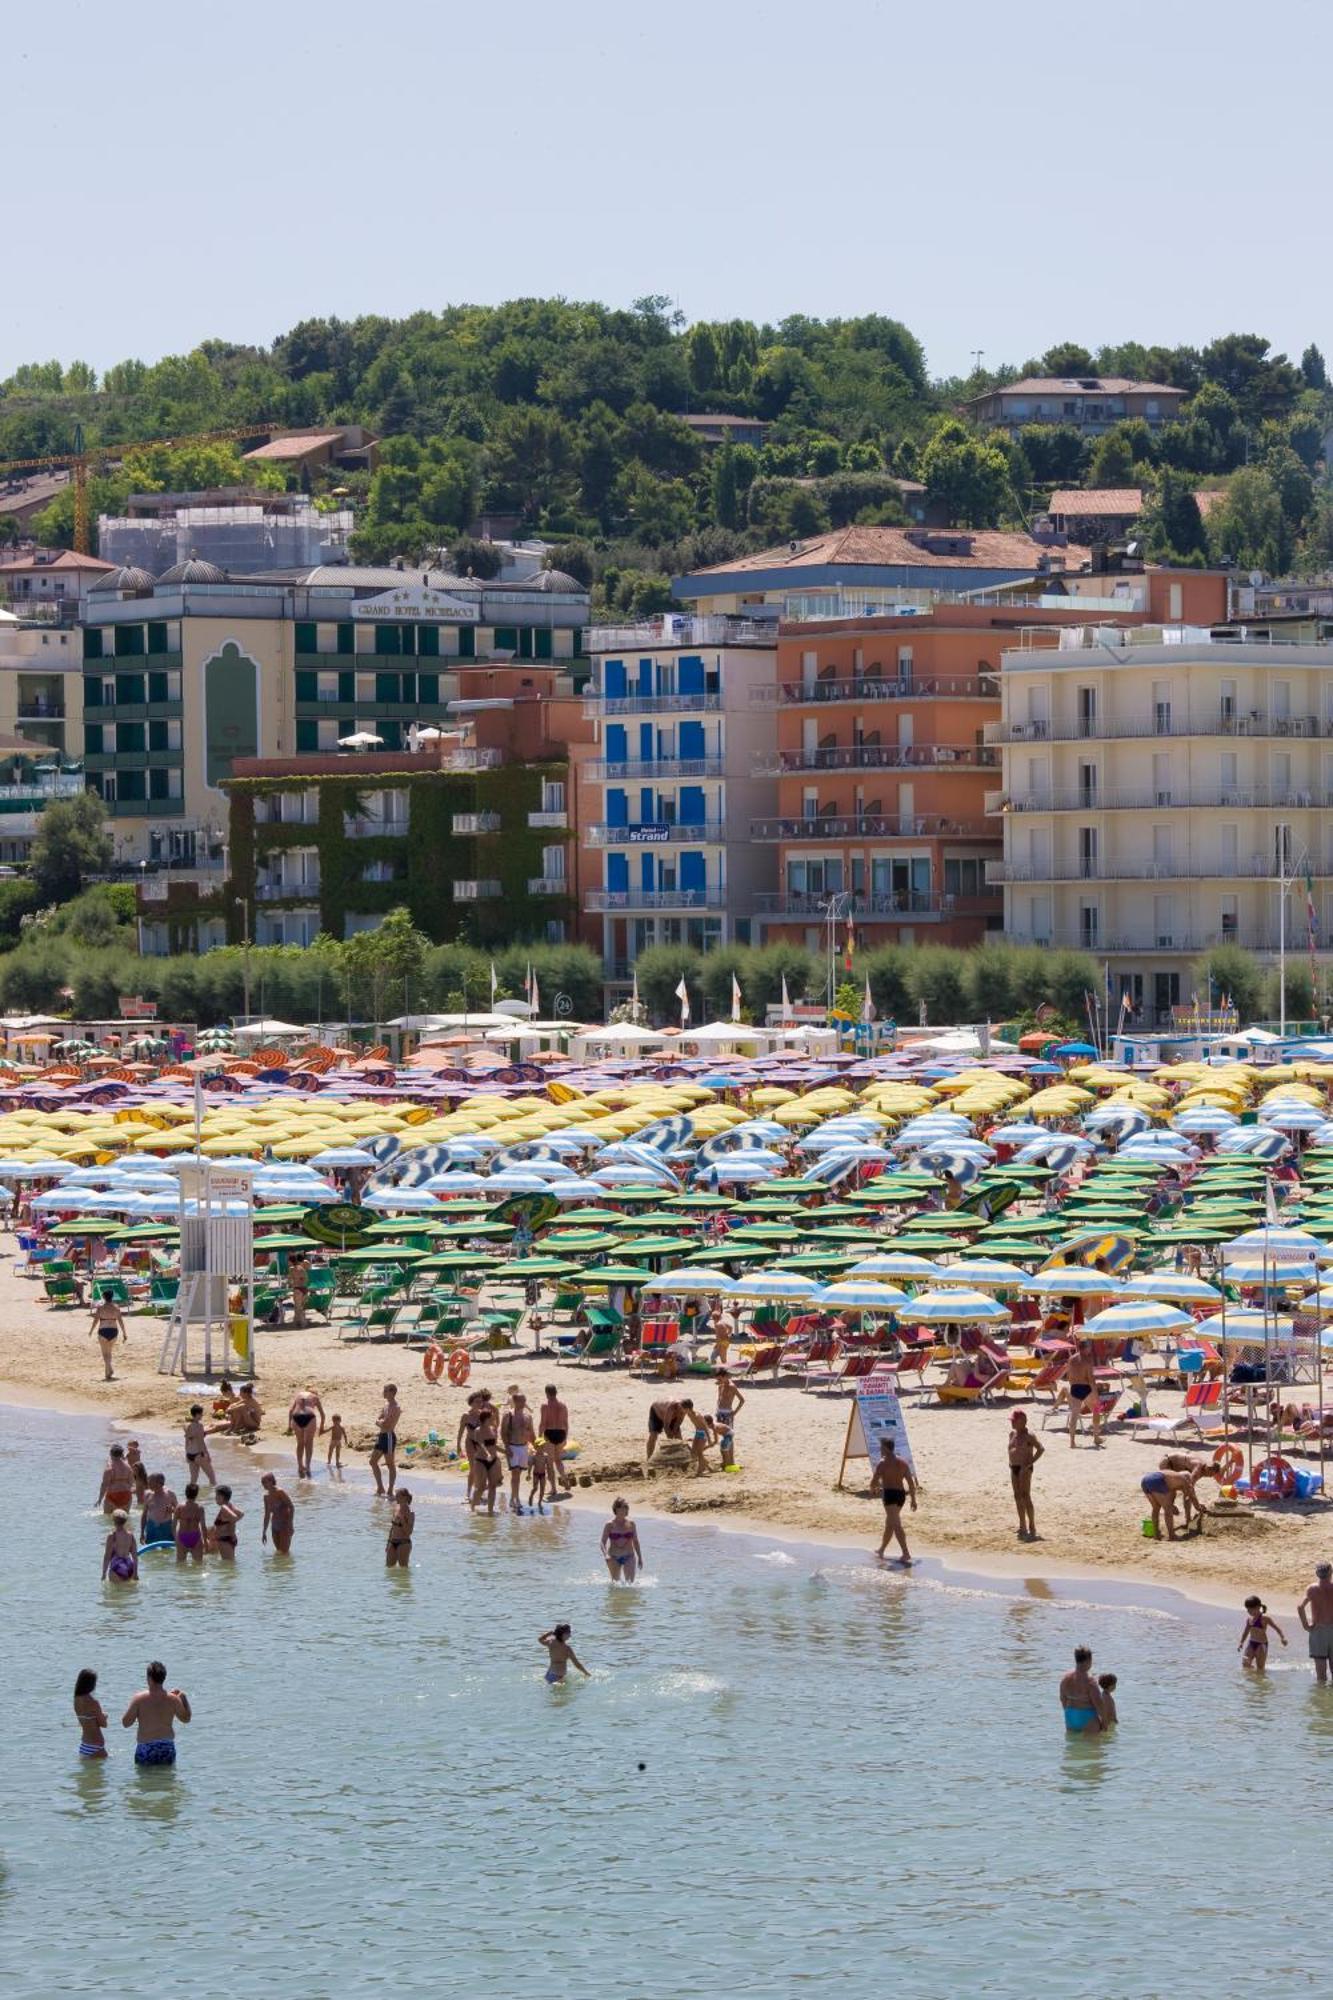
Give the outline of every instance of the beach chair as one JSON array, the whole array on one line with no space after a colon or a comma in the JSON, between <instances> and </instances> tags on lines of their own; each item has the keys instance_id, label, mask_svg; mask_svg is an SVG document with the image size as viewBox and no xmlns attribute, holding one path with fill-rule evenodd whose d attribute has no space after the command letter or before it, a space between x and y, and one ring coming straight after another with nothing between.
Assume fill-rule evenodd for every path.
<instances>
[{"instance_id":1,"label":"beach chair","mask_svg":"<svg viewBox=\"0 0 1333 2000\"><path fill-rule=\"evenodd\" d=\"M46 1303L62 1308L80 1304L77 1287L72 1277L56 1277L44 1276L43 1281Z\"/></svg>"},{"instance_id":2,"label":"beach chair","mask_svg":"<svg viewBox=\"0 0 1333 2000\"><path fill-rule=\"evenodd\" d=\"M1135 1437L1149 1441L1176 1439L1186 1442L1210 1443L1226 1437L1226 1431L1219 1421L1224 1386L1220 1380L1205 1380L1192 1383L1185 1393L1184 1407L1175 1418L1152 1418L1145 1416L1135 1421L1132 1427Z\"/></svg>"},{"instance_id":3,"label":"beach chair","mask_svg":"<svg viewBox=\"0 0 1333 2000\"><path fill-rule=\"evenodd\" d=\"M639 1351L631 1361L631 1372L643 1375L658 1368L668 1352L680 1339L679 1321L674 1320L652 1320L644 1325Z\"/></svg>"},{"instance_id":4,"label":"beach chair","mask_svg":"<svg viewBox=\"0 0 1333 2000\"><path fill-rule=\"evenodd\" d=\"M125 1278L118 1276L107 1276L93 1279L92 1292L94 1301L108 1299L125 1307L130 1305L130 1290Z\"/></svg>"},{"instance_id":5,"label":"beach chair","mask_svg":"<svg viewBox=\"0 0 1333 2000\"><path fill-rule=\"evenodd\" d=\"M812 1343L811 1355L802 1376L801 1386L803 1392L829 1391L839 1386L844 1365L870 1357L846 1356L841 1343L836 1338L828 1341L817 1341Z\"/></svg>"},{"instance_id":6,"label":"beach chair","mask_svg":"<svg viewBox=\"0 0 1333 2000\"><path fill-rule=\"evenodd\" d=\"M400 1307L391 1303L382 1303L352 1314L345 1323L340 1337L344 1339L367 1340L387 1340L392 1338Z\"/></svg>"},{"instance_id":7,"label":"beach chair","mask_svg":"<svg viewBox=\"0 0 1333 2000\"><path fill-rule=\"evenodd\" d=\"M332 1306L336 1291L336 1276L331 1267L318 1267L310 1273L307 1296L307 1312L315 1312L327 1321L332 1318Z\"/></svg>"},{"instance_id":8,"label":"beach chair","mask_svg":"<svg viewBox=\"0 0 1333 2000\"><path fill-rule=\"evenodd\" d=\"M156 1315L169 1315L175 1303L179 1287L179 1278L155 1275L150 1279L148 1300L145 1309L148 1313Z\"/></svg>"},{"instance_id":9,"label":"beach chair","mask_svg":"<svg viewBox=\"0 0 1333 2000\"><path fill-rule=\"evenodd\" d=\"M575 1354L560 1358L570 1360L571 1365L594 1364L611 1365L618 1357L621 1340L621 1330L619 1326L593 1327Z\"/></svg>"},{"instance_id":10,"label":"beach chair","mask_svg":"<svg viewBox=\"0 0 1333 2000\"><path fill-rule=\"evenodd\" d=\"M729 1371L733 1378L753 1379L766 1370L770 1371L772 1380L777 1381L778 1367L782 1352L782 1344L777 1340L767 1343L763 1343L738 1356L730 1365Z\"/></svg>"},{"instance_id":11,"label":"beach chair","mask_svg":"<svg viewBox=\"0 0 1333 2000\"><path fill-rule=\"evenodd\" d=\"M909 1376L915 1376L917 1389L924 1395L926 1388L926 1372L932 1360L931 1350L925 1346L909 1348L895 1359L877 1358L876 1366L871 1372L877 1378L882 1378L888 1387L902 1388Z\"/></svg>"}]
</instances>

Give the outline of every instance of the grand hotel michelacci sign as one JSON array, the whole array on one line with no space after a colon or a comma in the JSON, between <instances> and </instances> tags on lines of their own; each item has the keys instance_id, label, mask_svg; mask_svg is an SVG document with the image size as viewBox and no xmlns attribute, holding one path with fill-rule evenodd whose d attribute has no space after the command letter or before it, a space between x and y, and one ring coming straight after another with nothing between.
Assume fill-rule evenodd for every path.
<instances>
[{"instance_id":1,"label":"grand hotel michelacci sign","mask_svg":"<svg viewBox=\"0 0 1333 2000\"><path fill-rule=\"evenodd\" d=\"M354 603L350 611L353 619L396 621L417 620L444 623L479 622L479 608L475 603L459 599L440 590L418 585L406 585Z\"/></svg>"}]
</instances>

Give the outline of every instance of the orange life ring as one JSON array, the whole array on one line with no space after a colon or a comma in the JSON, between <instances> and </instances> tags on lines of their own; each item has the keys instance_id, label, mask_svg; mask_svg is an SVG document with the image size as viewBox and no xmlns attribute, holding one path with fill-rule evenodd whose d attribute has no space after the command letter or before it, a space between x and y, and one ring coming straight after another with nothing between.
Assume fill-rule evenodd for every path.
<instances>
[{"instance_id":1,"label":"orange life ring","mask_svg":"<svg viewBox=\"0 0 1333 2000\"><path fill-rule=\"evenodd\" d=\"M1232 1444L1219 1445L1213 1454L1212 1463L1217 1470L1220 1482L1224 1485L1233 1485L1244 1469L1244 1455L1240 1448Z\"/></svg>"},{"instance_id":2,"label":"orange life ring","mask_svg":"<svg viewBox=\"0 0 1333 2000\"><path fill-rule=\"evenodd\" d=\"M1253 1491L1264 1498L1290 1498L1295 1491L1296 1479L1294 1469L1285 1458L1275 1455L1265 1460L1255 1469L1253 1477Z\"/></svg>"},{"instance_id":3,"label":"orange life ring","mask_svg":"<svg viewBox=\"0 0 1333 2000\"><path fill-rule=\"evenodd\" d=\"M423 1373L427 1381L436 1383L440 1380L446 1366L446 1358L444 1350L432 1341L427 1347L422 1358Z\"/></svg>"},{"instance_id":4,"label":"orange life ring","mask_svg":"<svg viewBox=\"0 0 1333 2000\"><path fill-rule=\"evenodd\" d=\"M448 1374L450 1382L455 1386L463 1386L469 1378L471 1365L470 1357L466 1351L460 1348L451 1353L448 1360Z\"/></svg>"}]
</instances>

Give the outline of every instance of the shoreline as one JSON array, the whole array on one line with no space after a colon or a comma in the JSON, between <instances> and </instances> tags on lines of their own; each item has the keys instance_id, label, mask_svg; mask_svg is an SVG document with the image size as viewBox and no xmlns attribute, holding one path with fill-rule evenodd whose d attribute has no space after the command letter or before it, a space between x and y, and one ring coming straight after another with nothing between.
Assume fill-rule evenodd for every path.
<instances>
[{"instance_id":1,"label":"shoreline","mask_svg":"<svg viewBox=\"0 0 1333 2000\"><path fill-rule=\"evenodd\" d=\"M838 1531L791 1525L756 1512L729 1516L723 1508L640 1505L632 1489L649 1481L627 1481L632 1511L646 1521L711 1529L730 1536L769 1540L804 1550L827 1550L862 1559L873 1571L906 1583L914 1574L958 1588L1003 1586L1000 1595L1019 1596L1023 1586L1076 1586L1080 1595L1100 1606L1179 1616L1187 1611L1234 1612L1235 1599L1197 1579L1166 1582L1151 1581L1118 1564L1098 1573L1059 1557L1040 1558L979 1550L969 1553L913 1535L919 1552L910 1571L894 1563L879 1564L867 1546ZM0 1376L0 1408L32 1409L46 1415L102 1418L115 1430L174 1440L175 1433L161 1417L134 1418L107 1411L92 1395L56 1394ZM459 1504L463 1498L461 1475L444 1466L415 1462L415 1454L399 1460L399 1477L440 1489L456 1486ZM282 1432L237 1448L267 1468L292 1461ZM587 1488L578 1486L560 1503L576 1513L607 1513L610 1500L599 1497L599 1487L613 1483L599 1480ZM345 1471L365 1473L356 1453ZM337 1491L348 1483L326 1479L322 1483Z\"/></svg>"}]
</instances>

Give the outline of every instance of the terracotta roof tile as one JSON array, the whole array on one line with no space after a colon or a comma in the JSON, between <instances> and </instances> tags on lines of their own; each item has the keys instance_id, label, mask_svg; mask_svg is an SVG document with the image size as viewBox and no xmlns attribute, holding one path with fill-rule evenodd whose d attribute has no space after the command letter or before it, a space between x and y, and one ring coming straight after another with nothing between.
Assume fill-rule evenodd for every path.
<instances>
[{"instance_id":1,"label":"terracotta roof tile","mask_svg":"<svg viewBox=\"0 0 1333 2000\"><path fill-rule=\"evenodd\" d=\"M1144 500L1139 488L1110 488L1105 489L1062 489L1052 493L1048 510L1053 515L1114 516L1139 514Z\"/></svg>"},{"instance_id":2,"label":"terracotta roof tile","mask_svg":"<svg viewBox=\"0 0 1333 2000\"><path fill-rule=\"evenodd\" d=\"M1089 556L1084 548L1053 549L1018 531L919 529L854 525L748 555L690 573L702 576L772 570L806 571L835 566L1001 569L1036 571L1043 557L1063 556L1066 568L1076 567ZM970 553L950 552L944 545L954 536L970 543ZM922 546L922 541L939 543L939 547Z\"/></svg>"}]
</instances>

